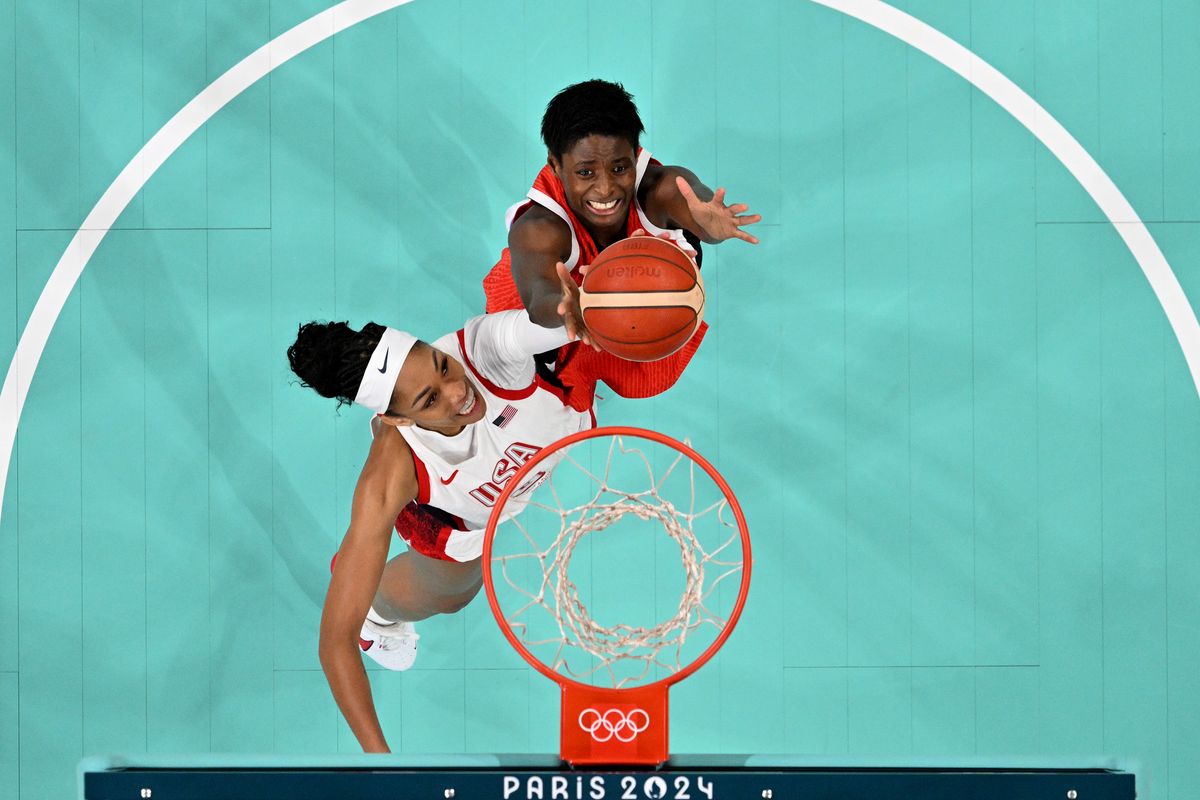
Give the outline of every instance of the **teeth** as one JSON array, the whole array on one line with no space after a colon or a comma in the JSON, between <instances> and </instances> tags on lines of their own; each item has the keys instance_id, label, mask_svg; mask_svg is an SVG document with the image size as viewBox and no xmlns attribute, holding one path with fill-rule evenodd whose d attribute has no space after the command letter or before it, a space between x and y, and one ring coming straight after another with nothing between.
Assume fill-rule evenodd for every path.
<instances>
[{"instance_id":1,"label":"teeth","mask_svg":"<svg viewBox=\"0 0 1200 800\"><path fill-rule=\"evenodd\" d=\"M608 210L614 208L619 201L615 199L605 203L601 203L594 201L589 201L589 204L593 207L599 210Z\"/></svg>"},{"instance_id":2,"label":"teeth","mask_svg":"<svg viewBox=\"0 0 1200 800\"><path fill-rule=\"evenodd\" d=\"M464 415L468 413L474 404L475 400L475 395L473 388L469 387L468 390L467 398L464 404L460 409L459 413Z\"/></svg>"}]
</instances>

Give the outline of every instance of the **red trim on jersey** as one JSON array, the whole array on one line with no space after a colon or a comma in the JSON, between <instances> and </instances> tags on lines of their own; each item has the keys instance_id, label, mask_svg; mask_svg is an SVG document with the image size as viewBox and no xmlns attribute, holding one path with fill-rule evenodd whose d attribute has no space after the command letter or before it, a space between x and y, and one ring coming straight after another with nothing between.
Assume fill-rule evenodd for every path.
<instances>
[{"instance_id":1,"label":"red trim on jersey","mask_svg":"<svg viewBox=\"0 0 1200 800\"><path fill-rule=\"evenodd\" d=\"M450 537L454 531L450 526L443 526L439 532L436 544L436 551L444 558L450 558L446 553L446 546Z\"/></svg>"},{"instance_id":2,"label":"red trim on jersey","mask_svg":"<svg viewBox=\"0 0 1200 800\"><path fill-rule=\"evenodd\" d=\"M498 386L482 375L472 363L467 353L465 342L465 329L460 329L457 333L458 340L465 364L471 372L483 385L490 392L506 400L518 400L527 398L533 394L537 387L536 379L528 387L521 389L507 389Z\"/></svg>"},{"instance_id":3,"label":"red trim on jersey","mask_svg":"<svg viewBox=\"0 0 1200 800\"><path fill-rule=\"evenodd\" d=\"M568 396L569 390L565 390L545 380L540 374L535 377L535 382L538 387L554 395L565 407L570 407L569 397ZM585 409L575 409L581 411Z\"/></svg>"},{"instance_id":4,"label":"red trim on jersey","mask_svg":"<svg viewBox=\"0 0 1200 800\"><path fill-rule=\"evenodd\" d=\"M410 449L418 482L418 494L415 502L422 504L428 504L430 496L430 485L428 471L422 460Z\"/></svg>"}]
</instances>

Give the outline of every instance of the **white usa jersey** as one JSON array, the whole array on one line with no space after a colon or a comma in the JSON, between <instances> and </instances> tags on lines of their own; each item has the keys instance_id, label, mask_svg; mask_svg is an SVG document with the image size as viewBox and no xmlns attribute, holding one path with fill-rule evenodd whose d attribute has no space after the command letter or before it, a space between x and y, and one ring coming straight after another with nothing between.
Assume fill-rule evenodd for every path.
<instances>
[{"instance_id":1,"label":"white usa jersey","mask_svg":"<svg viewBox=\"0 0 1200 800\"><path fill-rule=\"evenodd\" d=\"M432 346L460 361L486 407L485 417L452 437L411 425L398 428L412 450L418 483L417 503L434 507L455 517L459 530L452 532L444 548L447 555L461 562L481 556L484 528L499 495L518 470L540 449L570 434L596 426L594 411L579 412L566 404L558 390L537 376L532 356L517 356L503 344L505 333L519 313L508 311L474 317L460 331L439 338ZM505 519L523 510L533 489L544 480L562 455L557 453L542 464L506 502Z\"/></svg>"}]
</instances>

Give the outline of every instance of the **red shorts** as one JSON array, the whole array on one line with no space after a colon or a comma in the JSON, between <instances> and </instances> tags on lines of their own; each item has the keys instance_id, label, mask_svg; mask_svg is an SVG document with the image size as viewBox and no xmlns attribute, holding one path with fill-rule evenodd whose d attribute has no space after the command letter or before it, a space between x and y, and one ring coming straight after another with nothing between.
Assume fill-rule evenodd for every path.
<instances>
[{"instance_id":1,"label":"red shorts","mask_svg":"<svg viewBox=\"0 0 1200 800\"><path fill-rule=\"evenodd\" d=\"M462 520L430 505L420 505L414 502L404 508L395 520L395 529L402 540L412 549L429 557L453 562L458 561L446 554L446 545L452 533L466 529Z\"/></svg>"}]
</instances>

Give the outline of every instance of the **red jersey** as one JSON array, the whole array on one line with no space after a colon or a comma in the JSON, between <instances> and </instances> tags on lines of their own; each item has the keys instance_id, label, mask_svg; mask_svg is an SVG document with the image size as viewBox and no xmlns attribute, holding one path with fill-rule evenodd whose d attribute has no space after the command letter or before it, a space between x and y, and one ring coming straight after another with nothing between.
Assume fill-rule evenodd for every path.
<instances>
[{"instance_id":1,"label":"red jersey","mask_svg":"<svg viewBox=\"0 0 1200 800\"><path fill-rule=\"evenodd\" d=\"M660 394L674 384L696 351L707 330L707 324L702 322L695 335L683 348L666 358L651 362L632 362L573 342L560 349L553 370L566 389L568 403L579 411L590 408L593 402L595 380L602 380L622 397L641 398ZM510 228L514 221L535 203L551 211L569 226L572 241L571 252L564 264L570 269L577 283L583 282L579 267L592 263L599 253L599 248L586 228L569 207L562 183L547 164L539 173L525 199L511 207L506 214L506 226ZM510 250L506 247L497 263L485 277L483 282L487 313L523 307L512 276ZM636 197L647 168L653 161L648 151L639 148L634 196L626 222L626 237L641 230L653 235L669 234L673 241L688 252L695 253L680 230L664 230L650 222Z\"/></svg>"}]
</instances>

